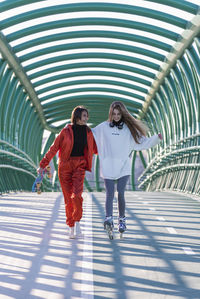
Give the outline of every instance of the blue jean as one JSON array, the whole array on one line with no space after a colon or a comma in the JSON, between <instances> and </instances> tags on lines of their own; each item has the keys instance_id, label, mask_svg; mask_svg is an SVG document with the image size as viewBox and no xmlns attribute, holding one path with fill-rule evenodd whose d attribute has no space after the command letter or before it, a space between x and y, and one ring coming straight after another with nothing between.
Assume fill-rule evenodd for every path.
<instances>
[{"instance_id":1,"label":"blue jean","mask_svg":"<svg viewBox=\"0 0 200 299\"><path fill-rule=\"evenodd\" d=\"M124 198L125 189L127 182L129 178L129 175L117 179L117 183L118 201L118 207L119 217L124 217L125 215L125 196ZM115 184L115 180L109 179L104 179L105 186L106 190L106 202L105 204L106 216L112 216L113 214L113 204Z\"/></svg>"}]
</instances>

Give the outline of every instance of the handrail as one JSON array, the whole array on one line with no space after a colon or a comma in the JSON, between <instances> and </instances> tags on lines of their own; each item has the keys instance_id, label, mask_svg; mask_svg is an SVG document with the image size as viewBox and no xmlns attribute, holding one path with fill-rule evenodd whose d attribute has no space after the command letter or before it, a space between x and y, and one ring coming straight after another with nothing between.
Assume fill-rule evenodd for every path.
<instances>
[{"instance_id":1,"label":"handrail","mask_svg":"<svg viewBox=\"0 0 200 299\"><path fill-rule=\"evenodd\" d=\"M142 174L139 178L143 176L149 169L150 168L151 168L154 163L156 163L163 158L164 158L169 155L173 155L174 151L171 151L162 155L163 152L166 152L166 150L170 150L170 148L171 148L177 144L178 145L180 143L184 142L189 139L194 139L192 138L200 137L200 133L197 133L197 134L190 136L180 140L177 142L171 145L170 145L161 151L158 155L153 158L146 168ZM195 146L193 147L183 148L176 151L175 152L175 153L179 151L183 151L187 149L191 149L195 147L200 148L200 146Z\"/></svg>"},{"instance_id":2,"label":"handrail","mask_svg":"<svg viewBox=\"0 0 200 299\"><path fill-rule=\"evenodd\" d=\"M3 168L7 168L25 173L31 176L32 176L35 180L37 176L35 175L29 171L22 168L16 167L11 165L5 164L0 164L0 171ZM44 180L45 188L49 189L47 190L52 190L52 188L48 186L48 181L46 181L45 177Z\"/></svg>"},{"instance_id":3,"label":"handrail","mask_svg":"<svg viewBox=\"0 0 200 299\"><path fill-rule=\"evenodd\" d=\"M143 185L152 177L156 175L157 173L162 172L168 170L174 169L175 168L179 168L181 170L188 168L200 168L200 163L188 163L190 164L183 163L185 164L180 164L170 165L166 167L161 168L157 170L153 173L148 175L148 177L141 182L138 187L140 188Z\"/></svg>"},{"instance_id":4,"label":"handrail","mask_svg":"<svg viewBox=\"0 0 200 299\"><path fill-rule=\"evenodd\" d=\"M0 169L3 168L8 168L22 172L26 173L32 176L32 177L36 178L36 176L32 173L22 168L20 168L10 165L4 164L0 164Z\"/></svg>"},{"instance_id":5,"label":"handrail","mask_svg":"<svg viewBox=\"0 0 200 299\"><path fill-rule=\"evenodd\" d=\"M196 147L192 147L185 149L187 148L182 149L172 152L168 153L165 155L159 157L157 162L155 163L159 163L158 161L162 159L164 160L167 156L171 156L172 154L172 156L177 153L180 152L189 151L193 149L199 150L200 148L200 146L194 146ZM145 176L145 172L146 174L152 166L152 162L150 167L150 164L143 172L139 177L138 180L139 180L143 179L141 178ZM162 163L162 162L163 161L159 162ZM181 157L183 157L182 155Z\"/></svg>"},{"instance_id":6,"label":"handrail","mask_svg":"<svg viewBox=\"0 0 200 299\"><path fill-rule=\"evenodd\" d=\"M28 158L26 159L28 159L33 163L34 163L32 159L28 156L29 155L25 153L25 152L18 148L8 142L4 140L1 140L0 138L0 145L1 143L6 145L6 146L10 147L19 152L25 156Z\"/></svg>"},{"instance_id":7,"label":"handrail","mask_svg":"<svg viewBox=\"0 0 200 299\"><path fill-rule=\"evenodd\" d=\"M37 166L33 163L32 163L26 159L18 155L5 150L1 150L0 148L0 155L1 153L4 154L9 155L14 157L20 160L24 161L36 169L37 169Z\"/></svg>"}]
</instances>

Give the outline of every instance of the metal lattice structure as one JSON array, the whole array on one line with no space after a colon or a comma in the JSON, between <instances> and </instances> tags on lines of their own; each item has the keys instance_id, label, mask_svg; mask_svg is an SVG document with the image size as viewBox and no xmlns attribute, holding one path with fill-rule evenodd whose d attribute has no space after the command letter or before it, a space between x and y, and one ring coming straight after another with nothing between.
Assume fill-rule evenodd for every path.
<instances>
[{"instance_id":1,"label":"metal lattice structure","mask_svg":"<svg viewBox=\"0 0 200 299\"><path fill-rule=\"evenodd\" d=\"M200 153L200 94L199 90L200 68L200 7L197 0L189 1L180 0L150 1L80 1L51 1L8 0L0 2L0 135L0 192L15 190L30 190L40 158L54 140L55 136L70 119L71 112L74 107L81 104L89 108L91 127L107 119L108 109L113 100L123 101L134 117L144 119L150 127L150 135L160 131L164 137L163 143L148 151L147 167L141 177L141 188L148 190L170 189L200 194ZM97 191L99 189L98 158L95 163L95 178ZM45 131L50 132L42 151L42 141ZM50 182L45 180L44 189L52 190ZM133 176L134 178L135 159L134 155L133 160ZM86 187L91 190L90 184L86 181ZM56 158L53 164L57 170ZM56 183L57 176L53 179ZM134 179L132 183L134 190Z\"/></svg>"}]
</instances>

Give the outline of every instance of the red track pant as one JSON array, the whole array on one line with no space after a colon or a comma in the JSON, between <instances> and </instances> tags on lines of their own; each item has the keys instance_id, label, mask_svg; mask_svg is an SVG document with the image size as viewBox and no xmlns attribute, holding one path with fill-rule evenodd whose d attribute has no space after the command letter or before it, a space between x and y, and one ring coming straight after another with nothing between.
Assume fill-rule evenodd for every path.
<instances>
[{"instance_id":1,"label":"red track pant","mask_svg":"<svg viewBox=\"0 0 200 299\"><path fill-rule=\"evenodd\" d=\"M86 161L84 157L71 157L68 161L60 164L58 173L60 182L64 197L65 204L66 218L66 222L68 226L73 227L75 222L80 220L82 217L82 211L83 213L82 204L83 200L82 196L85 173Z\"/></svg>"}]
</instances>

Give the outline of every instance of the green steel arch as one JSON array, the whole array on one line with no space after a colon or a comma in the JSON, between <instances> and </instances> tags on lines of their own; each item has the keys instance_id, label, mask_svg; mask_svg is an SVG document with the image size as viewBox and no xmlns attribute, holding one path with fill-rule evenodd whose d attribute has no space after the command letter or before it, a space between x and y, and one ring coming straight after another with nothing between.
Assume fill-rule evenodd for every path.
<instances>
[{"instance_id":1,"label":"green steel arch","mask_svg":"<svg viewBox=\"0 0 200 299\"><path fill-rule=\"evenodd\" d=\"M199 90L200 66L200 8L196 0L186 1L182 0L134 1L97 1L89 2L82 0L56 4L52 1L7 0L0 3L0 135L0 192L15 190L30 190L39 161L61 128L70 121L71 110L77 105L82 104L89 108L91 127L96 125L107 118L108 109L112 100L119 100L124 102L134 117L143 119L148 123L150 130L149 135L160 131L164 138L161 144L148 151L146 164L140 152L140 158L145 169L140 178L140 188L147 190L172 189L199 194L200 134L200 94ZM89 190L96 189L101 190L98 171L98 160L96 157L93 187L88 180L85 185ZM136 154L134 154L132 168L132 189L136 188L134 177ZM57 185L57 168L56 159L53 159L55 170L53 181L54 190ZM46 180L44 186L45 190L52 190L52 182ZM49 136L43 146L45 131L49 131Z\"/></svg>"}]
</instances>

